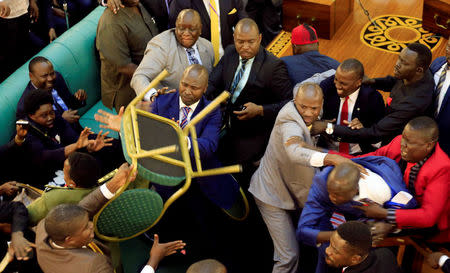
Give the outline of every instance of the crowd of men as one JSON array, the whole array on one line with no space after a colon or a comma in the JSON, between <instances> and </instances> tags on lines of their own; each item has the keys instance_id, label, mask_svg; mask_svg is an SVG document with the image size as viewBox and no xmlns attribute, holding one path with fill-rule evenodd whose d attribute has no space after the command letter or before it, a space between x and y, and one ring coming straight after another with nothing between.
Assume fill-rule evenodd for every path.
<instances>
[{"instance_id":1,"label":"crowd of men","mask_svg":"<svg viewBox=\"0 0 450 273\"><path fill-rule=\"evenodd\" d=\"M164 264L180 262L191 264L187 272L271 272L275 273L316 272L401 272L391 249L372 248L389 236L408 235L437 248L450 242L450 72L450 40L447 44L446 55L432 60L431 50L424 44L412 43L402 50L390 76L369 79L357 57L339 61L319 53L319 40L315 29L307 23L292 29L292 56L277 58L263 47L279 30L280 1L202 0L108 0L98 25L95 46L99 53L101 65L101 94L103 104L119 114L98 111L95 118L103 127L120 133L124 109L138 95L146 92L142 109L175 121L183 128L203 109L224 90L230 91L230 98L196 125L196 138L186 137L190 157L194 160L193 141L197 142L203 166L207 169L223 165L241 164L242 173L194 179L190 190L171 207L160 223L145 236L154 237L149 259L142 262L141 273L154 272L163 258L174 253ZM81 127L77 109L85 105L87 94L82 88L72 95L63 78L48 59L38 56L29 61L29 82L18 103L16 133L9 143L0 147L1 183L0 222L11 222L9 254L18 258L13 270L25 272L112 272L119 269L111 258L108 247L94 239L92 217L130 177L133 181L137 175L125 161L120 141ZM37 0L25 0L16 6L0 1L0 29L8 19L22 30L21 16L15 8L29 6L31 14L37 19ZM239 192L243 189L249 201L250 216L242 222L229 221L218 208L231 207ZM18 189L15 180L43 189L47 183L54 186L27 207L13 199ZM50 41L59 35L65 24L57 1L53 1L48 21ZM444 253L436 252L426 257L432 266L449 272L450 260ZM149 189L156 190L165 201L177 189L154 184L150 181ZM88 1L66 1L70 9L78 7L77 16L85 15ZM170 72L155 89L147 90L148 84L163 70ZM117 174L108 182L97 188L97 180L117 167ZM6 253L8 236L3 234L1 249ZM390 92L385 101L377 89ZM171 242L161 244L155 230L163 239ZM178 253L186 246L184 256ZM36 226L33 233L28 226Z\"/></svg>"}]
</instances>

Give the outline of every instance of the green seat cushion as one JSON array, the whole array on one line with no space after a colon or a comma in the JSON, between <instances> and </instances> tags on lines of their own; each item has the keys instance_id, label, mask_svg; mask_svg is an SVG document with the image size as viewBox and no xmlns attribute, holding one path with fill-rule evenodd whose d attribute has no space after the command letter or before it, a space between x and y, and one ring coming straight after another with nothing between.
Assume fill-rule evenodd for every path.
<instances>
[{"instance_id":1,"label":"green seat cushion","mask_svg":"<svg viewBox=\"0 0 450 273\"><path fill-rule=\"evenodd\" d=\"M152 225L162 212L163 206L162 198L155 191L147 189L134 189L125 191L117 198L110 203L100 214L96 223L98 232L103 235L112 237L125 238L136 234L144 230Z\"/></svg>"},{"instance_id":2,"label":"green seat cushion","mask_svg":"<svg viewBox=\"0 0 450 273\"><path fill-rule=\"evenodd\" d=\"M109 131L108 137L112 137L118 139L118 133L114 131L108 129L102 128L100 128L100 123L95 120L94 116L100 109L113 114L117 114L115 110L116 109L111 110L105 106L103 104L101 100L100 100L83 115L80 119L80 123L83 128L86 127L90 127L93 132L97 134L100 130L104 130L102 132Z\"/></svg>"}]
</instances>

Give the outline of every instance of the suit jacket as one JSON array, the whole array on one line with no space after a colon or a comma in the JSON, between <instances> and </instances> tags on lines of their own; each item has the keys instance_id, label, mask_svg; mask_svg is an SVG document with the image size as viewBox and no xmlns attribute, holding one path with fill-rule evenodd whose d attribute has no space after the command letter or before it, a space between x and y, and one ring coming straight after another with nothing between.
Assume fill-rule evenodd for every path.
<instances>
[{"instance_id":1,"label":"suit jacket","mask_svg":"<svg viewBox=\"0 0 450 273\"><path fill-rule=\"evenodd\" d=\"M220 164L215 155L218 146L219 132L221 121L220 109L216 109L195 125L197 136L197 141L203 169L207 169L220 167ZM222 175L196 178L196 180L204 194L213 202L217 205L223 208L230 208L234 202L239 190L239 185L234 181L230 175ZM152 106L152 112L169 119L179 120L179 93L177 92L157 97ZM211 102L202 97L199 102L191 118L192 119L206 107ZM194 153L192 148L190 154L192 162L194 162Z\"/></svg>"},{"instance_id":2,"label":"suit jacket","mask_svg":"<svg viewBox=\"0 0 450 273\"><path fill-rule=\"evenodd\" d=\"M77 109L82 107L85 105L85 101L81 102L75 98L75 97L69 90L62 76L59 72L55 71L56 75L55 83L54 84L54 88L57 92L69 109ZM30 80L18 102L16 114L16 119L22 119L26 117L24 110L24 99L27 94L31 91L36 89L32 84ZM62 115L62 111L58 110L58 106L57 108L56 115Z\"/></svg>"},{"instance_id":3,"label":"suit jacket","mask_svg":"<svg viewBox=\"0 0 450 273\"><path fill-rule=\"evenodd\" d=\"M352 266L347 267L343 272L348 273L378 273L382 272L399 273L401 272L397 264L396 259L392 252L386 248L376 248L370 252L368 256L364 261L359 264Z\"/></svg>"},{"instance_id":4,"label":"suit jacket","mask_svg":"<svg viewBox=\"0 0 450 273\"><path fill-rule=\"evenodd\" d=\"M450 259L447 259L444 263L444 264L441 269L442 269L443 272L448 273L450 272Z\"/></svg>"},{"instance_id":5,"label":"suit jacket","mask_svg":"<svg viewBox=\"0 0 450 273\"><path fill-rule=\"evenodd\" d=\"M170 74L160 82L159 87L163 87L167 86L171 89L177 89L183 73L185 69L189 65L185 49L177 42L175 35L175 29L169 29L152 38L148 43L142 60L135 72L131 81L131 85L136 92L138 94L142 93L153 79L165 68ZM214 63L214 54L212 44L205 39L200 37L196 43L200 56L202 64L210 73Z\"/></svg>"},{"instance_id":6,"label":"suit jacket","mask_svg":"<svg viewBox=\"0 0 450 273\"><path fill-rule=\"evenodd\" d=\"M245 10L242 0L219 0L220 19L221 41L224 49L229 45L234 43L233 36L233 31L234 27L240 19L247 18L248 16ZM210 41L211 39L211 30L210 17L202 0L174 0L171 4L170 21L171 27L175 27L176 18L181 10L186 9L193 9L199 12L201 18L202 28L201 38L202 37Z\"/></svg>"},{"instance_id":7,"label":"suit jacket","mask_svg":"<svg viewBox=\"0 0 450 273\"><path fill-rule=\"evenodd\" d=\"M153 16L154 16L159 32L163 32L169 28L169 20L168 11L165 0L140 0L140 1L149 13Z\"/></svg>"},{"instance_id":8,"label":"suit jacket","mask_svg":"<svg viewBox=\"0 0 450 273\"><path fill-rule=\"evenodd\" d=\"M370 127L354 130L346 126L335 126L333 135L339 141L343 141L353 143L359 142L363 140L372 143L376 143L382 141L383 145L388 143L396 136L402 133L404 126L413 118L427 114L429 106L432 100L432 92L434 84L431 74L427 71L422 79L410 85L404 85L403 81L389 76L384 78L377 78L374 87L391 93L387 101L386 115L375 124Z\"/></svg>"},{"instance_id":9,"label":"suit jacket","mask_svg":"<svg viewBox=\"0 0 450 273\"><path fill-rule=\"evenodd\" d=\"M382 118L384 117L385 111L385 105L381 94L373 87L366 85L361 85L359 93L352 112L352 119L357 118L361 121L364 127L370 127L378 122ZM334 74L320 83L324 96L324 103L322 119L326 119L329 120L338 118L340 103L340 99L337 93L337 90L334 83ZM358 142L363 152L365 153L375 150L369 142ZM322 135L317 146L326 147L326 135Z\"/></svg>"},{"instance_id":10,"label":"suit jacket","mask_svg":"<svg viewBox=\"0 0 450 273\"><path fill-rule=\"evenodd\" d=\"M225 144L230 161L240 163L258 161L262 156L268 142L272 128L279 110L285 105L288 100L292 99L292 86L288 76L285 64L279 59L270 53L261 46L255 57L247 82L236 101L228 106L224 115L230 119L231 125L226 135ZM216 97L224 90L230 90L236 70L239 64L239 56L233 44L226 48L225 53L210 75L206 96L211 99ZM262 105L264 109L264 113L262 117L257 117L250 120L241 121L231 112L248 102L252 102L258 105Z\"/></svg>"},{"instance_id":11,"label":"suit jacket","mask_svg":"<svg viewBox=\"0 0 450 273\"><path fill-rule=\"evenodd\" d=\"M298 240L312 246L316 245L317 234L321 231L327 231L334 230L330 221L331 216L335 212L342 214L346 219L346 221L364 218L362 211L351 206L356 205L360 205L360 203L355 201L351 201L341 205L334 205L329 198L327 187L327 183L328 175L334 167L330 166L314 176L313 183L309 192L307 201L302 211L296 232ZM402 191L408 192L403 180L401 171L396 162L388 158L371 156L371 157L358 158L354 159L355 163L359 164L381 176L391 189L391 199L399 192Z\"/></svg>"},{"instance_id":12,"label":"suit jacket","mask_svg":"<svg viewBox=\"0 0 450 273\"><path fill-rule=\"evenodd\" d=\"M110 273L114 272L109 255L109 251L107 247L96 241L95 243L100 247L104 254L94 252L89 248L64 249L54 248L49 242L49 237L45 229L45 219L39 222L36 232L36 250L38 263L43 271L47 273L57 272L78 273ZM107 202L107 200L98 188L82 200L79 205L88 211L90 218Z\"/></svg>"},{"instance_id":13,"label":"suit jacket","mask_svg":"<svg viewBox=\"0 0 450 273\"><path fill-rule=\"evenodd\" d=\"M427 228L436 225L441 231L450 229L450 160L446 153L441 148L437 142L433 153L420 169L414 185L416 195L415 197L419 203L420 207L416 209L402 209L396 210L396 220L398 228ZM399 162L401 158L401 141L402 137L400 134L390 143L367 155L385 156ZM404 175L404 180L408 186L410 170L414 163L408 163ZM450 242L450 237L446 239Z\"/></svg>"},{"instance_id":14,"label":"suit jacket","mask_svg":"<svg viewBox=\"0 0 450 273\"><path fill-rule=\"evenodd\" d=\"M292 101L290 101L280 110L270 137L269 143L259 166L251 179L249 191L259 200L267 204L280 208L288 210L293 210L303 207L315 172L314 168L310 166L310 160L315 151L295 145L286 146L285 144L288 139L292 137L299 137L306 143L314 147L314 145L307 127Z\"/></svg>"},{"instance_id":15,"label":"suit jacket","mask_svg":"<svg viewBox=\"0 0 450 273\"><path fill-rule=\"evenodd\" d=\"M444 98L441 106L440 111L435 119L438 124L440 136L439 137L439 143L442 149L450 156L450 90L447 90L446 94ZM431 65L430 70L433 75L447 62L446 57L440 57L435 59ZM432 113L434 113L437 105L433 104L433 109ZM434 102L437 96L433 96Z\"/></svg>"}]
</instances>

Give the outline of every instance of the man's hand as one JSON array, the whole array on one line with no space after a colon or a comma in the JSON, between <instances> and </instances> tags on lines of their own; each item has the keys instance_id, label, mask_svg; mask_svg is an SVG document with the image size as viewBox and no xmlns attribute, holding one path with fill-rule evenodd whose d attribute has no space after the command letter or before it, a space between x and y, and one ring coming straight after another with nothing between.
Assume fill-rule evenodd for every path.
<instances>
[{"instance_id":1,"label":"man's hand","mask_svg":"<svg viewBox=\"0 0 450 273\"><path fill-rule=\"evenodd\" d=\"M137 171L132 172L133 168L134 168L133 165L128 166L128 163L123 163L119 168L117 172L111 180L107 182L106 186L110 192L114 194L114 193L122 187L126 182L129 175L130 177L130 181L134 181L136 177L137 173Z\"/></svg>"},{"instance_id":2,"label":"man's hand","mask_svg":"<svg viewBox=\"0 0 450 273\"><path fill-rule=\"evenodd\" d=\"M147 264L149 265L154 269L156 269L160 261L166 256L176 253L177 250L182 249L183 249L186 244L182 241L181 240L169 242L167 243L159 243L159 237L156 233L154 236L154 240L153 245L150 251L150 256L149 260Z\"/></svg>"},{"instance_id":3,"label":"man's hand","mask_svg":"<svg viewBox=\"0 0 450 273\"><path fill-rule=\"evenodd\" d=\"M109 138L105 139L105 137L110 133L108 132L101 134L103 133L102 129L97 135L96 139L94 140L89 140L89 145L88 143L87 148L88 152L96 152L102 149L103 147L108 146L112 146L112 144L110 143L113 139L114 138Z\"/></svg>"},{"instance_id":4,"label":"man's hand","mask_svg":"<svg viewBox=\"0 0 450 273\"><path fill-rule=\"evenodd\" d=\"M99 110L94 116L95 120L101 123L100 126L102 128L110 129L117 132L120 132L121 124L122 119L124 111L124 106L122 106L119 111L119 114L117 115L112 114L102 110Z\"/></svg>"},{"instance_id":5,"label":"man's hand","mask_svg":"<svg viewBox=\"0 0 450 273\"><path fill-rule=\"evenodd\" d=\"M52 13L58 17L63 18L65 18L65 13L63 9L56 7L52 7Z\"/></svg>"},{"instance_id":6,"label":"man's hand","mask_svg":"<svg viewBox=\"0 0 450 273\"><path fill-rule=\"evenodd\" d=\"M120 8L124 8L125 7L122 3L121 0L108 0L107 5L108 8L116 15Z\"/></svg>"},{"instance_id":7,"label":"man's hand","mask_svg":"<svg viewBox=\"0 0 450 273\"><path fill-rule=\"evenodd\" d=\"M82 132L81 132L79 137L76 143L76 149L80 149L85 147L90 143L88 137L92 132L90 128L86 127L85 127Z\"/></svg>"},{"instance_id":8,"label":"man's hand","mask_svg":"<svg viewBox=\"0 0 450 273\"><path fill-rule=\"evenodd\" d=\"M426 256L427 261L433 269L438 269L439 267L439 261L440 257L444 255L443 253L439 252L433 252Z\"/></svg>"},{"instance_id":9,"label":"man's hand","mask_svg":"<svg viewBox=\"0 0 450 273\"><path fill-rule=\"evenodd\" d=\"M12 181L4 183L0 187L0 194L7 194L5 195L11 196L15 194L19 189L19 187L15 184L18 182Z\"/></svg>"},{"instance_id":10,"label":"man's hand","mask_svg":"<svg viewBox=\"0 0 450 273\"><path fill-rule=\"evenodd\" d=\"M366 216L366 217L374 219L386 219L388 211L379 205L375 203L371 203L369 204L368 204L360 206L352 206L355 208L362 210Z\"/></svg>"},{"instance_id":11,"label":"man's hand","mask_svg":"<svg viewBox=\"0 0 450 273\"><path fill-rule=\"evenodd\" d=\"M32 247L36 247L35 245L27 240L23 237L23 232L19 231L17 232L13 232L11 236L11 246L14 251L17 260L28 260L29 258L28 253L32 252Z\"/></svg>"},{"instance_id":12,"label":"man's hand","mask_svg":"<svg viewBox=\"0 0 450 273\"><path fill-rule=\"evenodd\" d=\"M10 12L10 7L5 3L4 2L0 2L0 16L1 18L5 18L5 17L9 16Z\"/></svg>"},{"instance_id":13,"label":"man's hand","mask_svg":"<svg viewBox=\"0 0 450 273\"><path fill-rule=\"evenodd\" d=\"M77 100L80 101L85 101L87 98L87 94L85 90L83 89L79 89L74 95Z\"/></svg>"},{"instance_id":14,"label":"man's hand","mask_svg":"<svg viewBox=\"0 0 450 273\"><path fill-rule=\"evenodd\" d=\"M249 120L254 118L258 116L263 116L263 106L261 105L257 105L251 102L250 102L243 104L244 108L244 109L240 111L233 111L234 114L236 114L238 119L241 120Z\"/></svg>"},{"instance_id":15,"label":"man's hand","mask_svg":"<svg viewBox=\"0 0 450 273\"><path fill-rule=\"evenodd\" d=\"M29 8L30 18L32 18L34 22L38 22L37 21L39 17L39 9L37 5L36 0L30 0L29 3Z\"/></svg>"},{"instance_id":16,"label":"man's hand","mask_svg":"<svg viewBox=\"0 0 450 273\"><path fill-rule=\"evenodd\" d=\"M346 125L352 129L360 129L365 127L363 125L358 118L354 118L351 122L349 122L346 120L343 121L344 125Z\"/></svg>"},{"instance_id":17,"label":"man's hand","mask_svg":"<svg viewBox=\"0 0 450 273\"><path fill-rule=\"evenodd\" d=\"M325 166L329 166L331 165L336 166L343 163L353 164L354 165L358 168L362 175L368 175L368 173L366 169L362 166L354 162L347 158L343 157L339 155L333 154L327 154L324 159L324 164Z\"/></svg>"},{"instance_id":18,"label":"man's hand","mask_svg":"<svg viewBox=\"0 0 450 273\"><path fill-rule=\"evenodd\" d=\"M164 87L162 88L157 90L157 92L153 95L151 96L150 101L153 102L158 96L168 94L177 92L176 91L176 89L167 90L170 88L166 87Z\"/></svg>"},{"instance_id":19,"label":"man's hand","mask_svg":"<svg viewBox=\"0 0 450 273\"><path fill-rule=\"evenodd\" d=\"M73 110L69 109L69 110L63 112L62 116L67 122L72 123L77 123L80 118L79 114L78 116L77 114L77 110Z\"/></svg>"},{"instance_id":20,"label":"man's hand","mask_svg":"<svg viewBox=\"0 0 450 273\"><path fill-rule=\"evenodd\" d=\"M314 121L310 130L310 134L313 135L317 135L322 133L325 132L325 131L327 127L328 121L324 120L316 120L318 121Z\"/></svg>"},{"instance_id":21,"label":"man's hand","mask_svg":"<svg viewBox=\"0 0 450 273\"><path fill-rule=\"evenodd\" d=\"M376 223L372 225L371 229L372 237L372 244L375 245L382 241L387 235L387 234L393 230L394 226L391 224L383 222L376 222Z\"/></svg>"},{"instance_id":22,"label":"man's hand","mask_svg":"<svg viewBox=\"0 0 450 273\"><path fill-rule=\"evenodd\" d=\"M50 43L57 38L57 36L54 28L50 28L49 31L49 37Z\"/></svg>"}]
</instances>

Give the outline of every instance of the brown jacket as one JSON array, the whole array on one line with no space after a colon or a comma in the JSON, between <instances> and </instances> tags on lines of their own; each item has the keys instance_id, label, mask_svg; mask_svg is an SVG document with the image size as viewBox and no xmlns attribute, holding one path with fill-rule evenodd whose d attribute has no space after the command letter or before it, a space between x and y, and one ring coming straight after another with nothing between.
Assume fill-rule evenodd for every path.
<instances>
[{"instance_id":1,"label":"brown jacket","mask_svg":"<svg viewBox=\"0 0 450 273\"><path fill-rule=\"evenodd\" d=\"M59 272L70 273L110 273L114 272L109 255L109 251L107 247L98 242L94 242L101 248L104 254L95 253L90 248L62 249L54 248L48 241L48 235L45 229L45 218L37 225L36 236L36 249L38 262L42 270L46 273L55 273ZM79 205L87 210L91 218L107 201L99 189L97 189L80 201Z\"/></svg>"}]
</instances>

